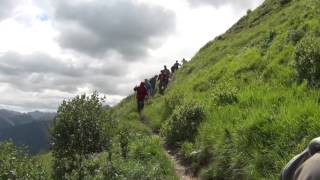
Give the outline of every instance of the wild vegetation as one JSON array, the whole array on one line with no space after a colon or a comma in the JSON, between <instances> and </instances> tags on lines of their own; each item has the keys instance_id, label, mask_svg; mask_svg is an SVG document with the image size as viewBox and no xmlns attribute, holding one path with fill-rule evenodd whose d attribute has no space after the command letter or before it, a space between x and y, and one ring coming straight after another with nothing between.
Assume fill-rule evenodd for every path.
<instances>
[{"instance_id":1,"label":"wild vegetation","mask_svg":"<svg viewBox=\"0 0 320 180\"><path fill-rule=\"evenodd\" d=\"M53 158L52 171L52 178L57 179L152 179L156 178L161 179L175 179L170 162L166 158L165 154L161 148L161 143L159 138L151 136L145 127L140 123L137 115L132 106L131 121L120 121L124 113L120 104L116 110L104 110L102 104L103 99L99 98L99 94L95 93L90 96L82 95L76 97L69 101L65 101L60 105L52 130L52 154ZM128 108L125 112L128 113Z\"/></svg>"},{"instance_id":2,"label":"wild vegetation","mask_svg":"<svg viewBox=\"0 0 320 180\"><path fill-rule=\"evenodd\" d=\"M167 126L184 127L183 123L189 123L190 127L196 127L198 131L192 131L193 140L179 138L169 133L162 133L171 143L178 144L179 151L192 166L194 171L203 179L277 179L282 168L294 155L302 151L312 138L319 136L320 119L319 92L319 41L320 22L317 18L320 14L319 8L320 2L315 0L294 0L290 1L274 0L267 0L259 8L250 12L224 34L206 44L194 57L191 61L176 73L165 95L154 98L146 108L145 113L150 120L150 125L155 131L168 132ZM200 123L195 125L184 121L182 117L186 115L179 104L181 100L185 102L194 102L203 106L204 116L199 116ZM177 129L172 128L177 132L183 132L185 128Z\"/></svg>"},{"instance_id":3,"label":"wild vegetation","mask_svg":"<svg viewBox=\"0 0 320 180\"><path fill-rule=\"evenodd\" d=\"M147 102L144 112L146 122L142 123L136 110L135 97L130 95L118 105L108 110L102 110L102 106L97 94L90 96L80 96L65 102L60 106L53 130L54 143L52 154L45 154L38 157L38 162L44 159L52 159L53 165L47 164L43 167L54 168L48 171L52 178L62 175L67 179L176 179L172 166L163 152L160 138L151 134L149 127L155 132L159 132L169 145L173 145L201 179L277 179L282 168L294 155L302 151L312 138L319 136L320 119L319 66L320 22L318 18L320 14L320 0L267 0L255 11L250 11L224 34L209 42L199 50L192 60L177 71L164 95L158 94ZM9 148L9 152L17 152L13 148ZM0 152L7 152L5 147Z\"/></svg>"},{"instance_id":4,"label":"wild vegetation","mask_svg":"<svg viewBox=\"0 0 320 180\"><path fill-rule=\"evenodd\" d=\"M26 180L28 179L43 180L47 179L48 175L48 173L45 168L43 168L41 163L32 158L29 157L25 148L18 148L11 142L1 142L0 145L0 179L17 179Z\"/></svg>"}]
</instances>

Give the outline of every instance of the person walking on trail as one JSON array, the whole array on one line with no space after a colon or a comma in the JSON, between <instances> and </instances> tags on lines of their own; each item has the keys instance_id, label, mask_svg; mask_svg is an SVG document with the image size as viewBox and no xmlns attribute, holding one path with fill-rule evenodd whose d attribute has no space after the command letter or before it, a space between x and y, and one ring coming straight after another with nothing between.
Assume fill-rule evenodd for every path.
<instances>
[{"instance_id":1,"label":"person walking on trail","mask_svg":"<svg viewBox=\"0 0 320 180\"><path fill-rule=\"evenodd\" d=\"M163 70L165 75L166 75L170 76L170 72L168 68L167 70L167 66L165 65Z\"/></svg>"},{"instance_id":2,"label":"person walking on trail","mask_svg":"<svg viewBox=\"0 0 320 180\"><path fill-rule=\"evenodd\" d=\"M175 67L173 65L171 68L171 73L173 74L175 71Z\"/></svg>"},{"instance_id":3,"label":"person walking on trail","mask_svg":"<svg viewBox=\"0 0 320 180\"><path fill-rule=\"evenodd\" d=\"M181 66L177 60L176 62L171 68L171 70L172 74L179 69L180 65Z\"/></svg>"},{"instance_id":4,"label":"person walking on trail","mask_svg":"<svg viewBox=\"0 0 320 180\"><path fill-rule=\"evenodd\" d=\"M141 114L142 111L144 107L144 103L145 99L148 95L146 87L144 82L141 82L140 86L137 87L137 85L134 89L135 92L136 90L137 105L137 109L140 114Z\"/></svg>"},{"instance_id":5,"label":"person walking on trail","mask_svg":"<svg viewBox=\"0 0 320 180\"><path fill-rule=\"evenodd\" d=\"M182 63L182 65L184 65L189 61L185 60L185 58L183 58Z\"/></svg>"},{"instance_id":6,"label":"person walking on trail","mask_svg":"<svg viewBox=\"0 0 320 180\"><path fill-rule=\"evenodd\" d=\"M164 76L166 76L163 69L162 71L161 69L161 72L158 77L159 83L159 93L162 94L163 94L163 93L165 89L165 81L166 77Z\"/></svg>"},{"instance_id":7,"label":"person walking on trail","mask_svg":"<svg viewBox=\"0 0 320 180\"><path fill-rule=\"evenodd\" d=\"M148 79L145 79L145 86L147 90L148 97L151 97L152 93L152 88L151 84Z\"/></svg>"},{"instance_id":8,"label":"person walking on trail","mask_svg":"<svg viewBox=\"0 0 320 180\"><path fill-rule=\"evenodd\" d=\"M156 84L158 76L156 75L150 79L150 82L152 90L152 96L154 96L156 91Z\"/></svg>"},{"instance_id":9,"label":"person walking on trail","mask_svg":"<svg viewBox=\"0 0 320 180\"><path fill-rule=\"evenodd\" d=\"M282 171L280 176L280 180L320 180L320 137L313 139L308 146L304 151L293 158L285 167Z\"/></svg>"},{"instance_id":10,"label":"person walking on trail","mask_svg":"<svg viewBox=\"0 0 320 180\"><path fill-rule=\"evenodd\" d=\"M170 72L167 68L165 64L164 69L163 71L165 76L164 77L164 89L166 89L169 82L170 74Z\"/></svg>"},{"instance_id":11,"label":"person walking on trail","mask_svg":"<svg viewBox=\"0 0 320 180\"><path fill-rule=\"evenodd\" d=\"M177 60L176 62L173 66L175 67L175 70L178 70L181 65Z\"/></svg>"}]
</instances>

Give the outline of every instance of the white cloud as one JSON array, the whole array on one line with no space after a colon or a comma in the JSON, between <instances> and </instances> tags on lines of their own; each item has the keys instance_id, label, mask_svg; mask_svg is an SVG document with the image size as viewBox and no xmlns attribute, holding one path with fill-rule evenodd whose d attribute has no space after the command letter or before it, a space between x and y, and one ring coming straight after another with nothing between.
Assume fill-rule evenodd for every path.
<instances>
[{"instance_id":1,"label":"white cloud","mask_svg":"<svg viewBox=\"0 0 320 180\"><path fill-rule=\"evenodd\" d=\"M262 0L188 0L189 3L194 6L201 6L210 5L217 8L228 5L232 6L233 8L242 10L246 8L250 8L256 6L257 4L262 2Z\"/></svg>"}]
</instances>

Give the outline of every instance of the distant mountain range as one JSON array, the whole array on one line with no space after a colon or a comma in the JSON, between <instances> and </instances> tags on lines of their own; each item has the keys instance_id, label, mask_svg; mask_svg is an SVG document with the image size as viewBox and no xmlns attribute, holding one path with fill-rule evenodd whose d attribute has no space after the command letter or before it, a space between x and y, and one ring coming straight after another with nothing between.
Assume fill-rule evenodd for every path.
<instances>
[{"instance_id":1,"label":"distant mountain range","mask_svg":"<svg viewBox=\"0 0 320 180\"><path fill-rule=\"evenodd\" d=\"M56 113L35 111L27 113L23 113L2 109L0 111L0 141L11 140L18 146L28 146L31 154L35 154L43 150L47 150L49 146L49 135L48 131L51 126L54 117L55 117Z\"/></svg>"}]
</instances>

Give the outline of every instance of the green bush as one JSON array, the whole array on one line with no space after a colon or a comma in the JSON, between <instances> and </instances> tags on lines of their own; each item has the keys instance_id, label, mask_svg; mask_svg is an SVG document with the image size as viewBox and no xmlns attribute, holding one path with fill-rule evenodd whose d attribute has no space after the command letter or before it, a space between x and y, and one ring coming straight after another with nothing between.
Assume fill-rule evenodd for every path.
<instances>
[{"instance_id":1,"label":"green bush","mask_svg":"<svg viewBox=\"0 0 320 180\"><path fill-rule=\"evenodd\" d=\"M12 142L1 142L0 145L0 179L13 179L26 180L30 179L39 180L45 180L50 178L46 170L42 168L42 165L37 162L29 157L25 148L16 148Z\"/></svg>"},{"instance_id":2,"label":"green bush","mask_svg":"<svg viewBox=\"0 0 320 180\"><path fill-rule=\"evenodd\" d=\"M290 0L279 0L280 4L283 5L287 4L288 3L292 1Z\"/></svg>"},{"instance_id":3,"label":"green bush","mask_svg":"<svg viewBox=\"0 0 320 180\"><path fill-rule=\"evenodd\" d=\"M199 151L195 151L194 148L194 144L189 142L184 142L181 147L180 152L184 159L190 162L194 157L195 156L199 153Z\"/></svg>"},{"instance_id":4,"label":"green bush","mask_svg":"<svg viewBox=\"0 0 320 180\"><path fill-rule=\"evenodd\" d=\"M295 54L296 66L297 71L299 80L303 81L304 80L308 80L309 84L310 85L315 86L313 85L318 85L320 81L320 38L317 38L312 36L308 36L300 41L296 48Z\"/></svg>"},{"instance_id":5,"label":"green bush","mask_svg":"<svg viewBox=\"0 0 320 180\"><path fill-rule=\"evenodd\" d=\"M265 49L269 48L269 47L275 38L276 38L277 34L275 31L271 31L269 32L262 38L261 42L258 43L260 43L259 46L261 49Z\"/></svg>"},{"instance_id":6,"label":"green bush","mask_svg":"<svg viewBox=\"0 0 320 180\"><path fill-rule=\"evenodd\" d=\"M305 31L301 29L296 29L298 30L293 30L289 31L287 38L287 40L292 42L295 43L299 42L304 36L305 35Z\"/></svg>"},{"instance_id":7,"label":"green bush","mask_svg":"<svg viewBox=\"0 0 320 180\"><path fill-rule=\"evenodd\" d=\"M182 104L183 104L184 100L184 94L183 94L179 92L175 92L171 94L169 94L166 96L164 102L165 100L165 111L163 115L164 117L162 118L166 119L171 115L175 108Z\"/></svg>"},{"instance_id":8,"label":"green bush","mask_svg":"<svg viewBox=\"0 0 320 180\"><path fill-rule=\"evenodd\" d=\"M212 94L214 101L217 105L225 105L234 104L238 102L238 98L237 95L238 91L236 87L233 86L227 81L216 85L213 90Z\"/></svg>"},{"instance_id":9,"label":"green bush","mask_svg":"<svg viewBox=\"0 0 320 180\"><path fill-rule=\"evenodd\" d=\"M52 138L52 149L54 160L54 173L56 178L60 179L71 173L75 170L79 170L81 174L82 163L88 156L88 155L101 152L109 144L105 136L104 123L104 111L98 93L94 93L90 96L82 95L76 97L69 101L63 101L63 102L58 109L57 115L54 121L53 128L51 132Z\"/></svg>"},{"instance_id":10,"label":"green bush","mask_svg":"<svg viewBox=\"0 0 320 180\"><path fill-rule=\"evenodd\" d=\"M123 175L127 178L121 178L124 179L134 179L141 180L139 179L151 180L173 179L171 169L172 171L171 163L168 161L166 156L162 149L161 141L159 137L155 136L149 136L147 137L142 137L137 141L130 143L130 157L132 158L130 162L127 161L129 167L124 162L120 168Z\"/></svg>"},{"instance_id":11,"label":"green bush","mask_svg":"<svg viewBox=\"0 0 320 180\"><path fill-rule=\"evenodd\" d=\"M168 143L172 145L176 145L185 141L189 141L192 142L197 134L197 130L199 125L204 119L204 107L201 105L197 103L193 102L189 102L177 107L174 111L170 117L164 124L161 129L161 133L166 139Z\"/></svg>"},{"instance_id":12,"label":"green bush","mask_svg":"<svg viewBox=\"0 0 320 180\"><path fill-rule=\"evenodd\" d=\"M172 94L166 97L165 100L165 104L167 108L172 109L176 109L174 108L182 104L184 100L184 95L181 93L175 93L173 94Z\"/></svg>"},{"instance_id":13,"label":"green bush","mask_svg":"<svg viewBox=\"0 0 320 180\"><path fill-rule=\"evenodd\" d=\"M193 86L193 90L196 91L200 92L204 92L208 90L210 90L208 89L212 86L211 85L208 81L202 81L198 83Z\"/></svg>"}]
</instances>

